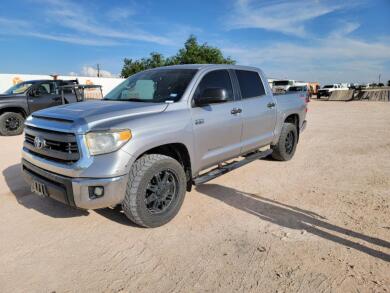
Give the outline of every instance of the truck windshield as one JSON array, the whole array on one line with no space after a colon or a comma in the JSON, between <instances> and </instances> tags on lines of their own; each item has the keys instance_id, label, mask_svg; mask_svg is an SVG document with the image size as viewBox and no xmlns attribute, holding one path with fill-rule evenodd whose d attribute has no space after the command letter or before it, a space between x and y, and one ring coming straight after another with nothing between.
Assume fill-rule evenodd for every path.
<instances>
[{"instance_id":1,"label":"truck windshield","mask_svg":"<svg viewBox=\"0 0 390 293\"><path fill-rule=\"evenodd\" d=\"M138 73L128 78L105 96L104 100L128 101L162 103L168 101L176 102L180 100L188 85L198 70L192 69L158 69L156 70L150 70Z\"/></svg>"},{"instance_id":2,"label":"truck windshield","mask_svg":"<svg viewBox=\"0 0 390 293\"><path fill-rule=\"evenodd\" d=\"M20 94L25 92L31 87L32 83L30 82L22 82L13 86L4 92L4 94L12 95L13 94Z\"/></svg>"},{"instance_id":3,"label":"truck windshield","mask_svg":"<svg viewBox=\"0 0 390 293\"><path fill-rule=\"evenodd\" d=\"M273 84L275 86L286 86L290 84L289 80L280 80L278 81L274 81Z\"/></svg>"},{"instance_id":4,"label":"truck windshield","mask_svg":"<svg viewBox=\"0 0 390 293\"><path fill-rule=\"evenodd\" d=\"M333 88L335 86L331 85L326 85L322 88Z\"/></svg>"}]
</instances>

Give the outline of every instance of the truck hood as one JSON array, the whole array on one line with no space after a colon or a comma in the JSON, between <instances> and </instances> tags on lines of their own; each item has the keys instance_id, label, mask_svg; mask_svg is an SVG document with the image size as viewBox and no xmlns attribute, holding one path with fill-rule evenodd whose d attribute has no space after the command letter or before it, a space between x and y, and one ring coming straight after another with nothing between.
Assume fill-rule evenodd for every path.
<instances>
[{"instance_id":1,"label":"truck hood","mask_svg":"<svg viewBox=\"0 0 390 293\"><path fill-rule=\"evenodd\" d=\"M128 102L126 101L100 101L90 101L78 103L74 103L50 108L38 111L33 114L32 117L33 124L37 124L39 120L54 121L52 122L71 124L74 131L79 132L83 132L97 126L97 125L108 121L113 124L117 121L143 115L163 112L169 104L161 103Z\"/></svg>"},{"instance_id":2,"label":"truck hood","mask_svg":"<svg viewBox=\"0 0 390 293\"><path fill-rule=\"evenodd\" d=\"M25 96L21 95L12 95L0 94L0 102L2 102L10 100L21 99L25 99Z\"/></svg>"}]
</instances>

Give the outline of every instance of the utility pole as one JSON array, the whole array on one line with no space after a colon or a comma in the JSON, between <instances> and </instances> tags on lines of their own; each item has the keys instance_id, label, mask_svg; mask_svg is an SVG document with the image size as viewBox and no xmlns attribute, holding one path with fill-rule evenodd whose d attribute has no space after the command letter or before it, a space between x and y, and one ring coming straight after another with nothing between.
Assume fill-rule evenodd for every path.
<instances>
[{"instance_id":1,"label":"utility pole","mask_svg":"<svg viewBox=\"0 0 390 293\"><path fill-rule=\"evenodd\" d=\"M100 77L100 64L97 64L97 77Z\"/></svg>"},{"instance_id":2,"label":"utility pole","mask_svg":"<svg viewBox=\"0 0 390 293\"><path fill-rule=\"evenodd\" d=\"M377 83L380 83L381 79L381 74L379 74L379 82Z\"/></svg>"}]
</instances>

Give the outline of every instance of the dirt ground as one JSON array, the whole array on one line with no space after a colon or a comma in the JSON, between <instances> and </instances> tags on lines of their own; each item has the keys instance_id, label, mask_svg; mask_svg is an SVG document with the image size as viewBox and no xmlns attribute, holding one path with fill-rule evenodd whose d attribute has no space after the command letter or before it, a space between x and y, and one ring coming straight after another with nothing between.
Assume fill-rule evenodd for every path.
<instances>
[{"instance_id":1,"label":"dirt ground","mask_svg":"<svg viewBox=\"0 0 390 293\"><path fill-rule=\"evenodd\" d=\"M0 292L216 292L390 292L390 103L360 102L313 102L309 104L308 127L302 136L294 159L289 162L257 161L197 188L187 195L182 209L174 220L161 228L149 229L135 227L118 210L79 211L48 199L41 199L31 193L21 179L19 162L22 137L0 138Z\"/></svg>"}]
</instances>

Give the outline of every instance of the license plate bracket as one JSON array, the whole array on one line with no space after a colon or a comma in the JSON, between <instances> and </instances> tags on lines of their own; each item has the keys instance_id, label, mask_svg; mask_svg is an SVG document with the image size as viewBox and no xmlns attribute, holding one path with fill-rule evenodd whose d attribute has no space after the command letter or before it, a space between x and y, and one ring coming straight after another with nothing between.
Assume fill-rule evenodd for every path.
<instances>
[{"instance_id":1,"label":"license plate bracket","mask_svg":"<svg viewBox=\"0 0 390 293\"><path fill-rule=\"evenodd\" d=\"M49 196L47 188L45 184L39 181L35 180L33 180L31 184L31 191L41 197L47 197Z\"/></svg>"}]
</instances>

